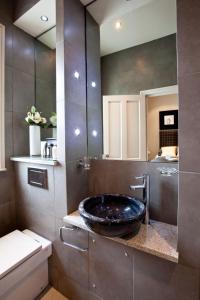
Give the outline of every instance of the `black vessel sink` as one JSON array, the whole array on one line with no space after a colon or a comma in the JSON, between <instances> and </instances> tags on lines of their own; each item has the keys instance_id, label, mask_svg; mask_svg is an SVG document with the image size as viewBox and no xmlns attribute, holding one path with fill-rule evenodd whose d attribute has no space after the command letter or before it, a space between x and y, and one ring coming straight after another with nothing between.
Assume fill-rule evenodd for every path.
<instances>
[{"instance_id":1,"label":"black vessel sink","mask_svg":"<svg viewBox=\"0 0 200 300\"><path fill-rule=\"evenodd\" d=\"M128 196L122 195L106 194L96 196L87 198L82 201L79 206L79 211L85 222L88 227L95 232L105 236L114 237L120 237L125 236L130 234L134 235L138 233L141 223L144 218L145 214L145 205L140 201L134 198Z\"/></svg>"}]
</instances>

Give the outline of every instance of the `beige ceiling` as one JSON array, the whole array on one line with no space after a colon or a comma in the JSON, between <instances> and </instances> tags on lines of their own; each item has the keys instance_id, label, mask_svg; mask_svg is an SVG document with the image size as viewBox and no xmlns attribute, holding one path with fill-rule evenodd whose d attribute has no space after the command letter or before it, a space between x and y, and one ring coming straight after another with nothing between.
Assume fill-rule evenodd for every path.
<instances>
[{"instance_id":1,"label":"beige ceiling","mask_svg":"<svg viewBox=\"0 0 200 300\"><path fill-rule=\"evenodd\" d=\"M41 0L29 10L14 23L15 25L34 37L36 37L56 25L56 0ZM48 22L42 22L40 18L43 14L44 15L48 17Z\"/></svg>"},{"instance_id":2,"label":"beige ceiling","mask_svg":"<svg viewBox=\"0 0 200 300\"><path fill-rule=\"evenodd\" d=\"M129 1L123 0L97 0L95 3L88 7L89 12L100 25L101 43L101 56L106 55L128 48L154 40L177 32L176 23L176 0L133 0ZM122 25L122 30L116 30L115 27L116 21L120 21Z\"/></svg>"},{"instance_id":3,"label":"beige ceiling","mask_svg":"<svg viewBox=\"0 0 200 300\"><path fill-rule=\"evenodd\" d=\"M100 26L101 40L101 56L106 55L131 47L160 38L176 32L176 0L98 0L87 8L88 10ZM34 37L36 37L56 25L56 0L41 0L20 18L14 24ZM56 31L55 28L51 31L39 39L51 48L55 48L56 38ZM122 24L122 30L116 30L115 27L116 21L120 21ZM47 15L49 19L47 23L40 20L41 15ZM91 0L79 0L85 5L91 2Z\"/></svg>"}]
</instances>

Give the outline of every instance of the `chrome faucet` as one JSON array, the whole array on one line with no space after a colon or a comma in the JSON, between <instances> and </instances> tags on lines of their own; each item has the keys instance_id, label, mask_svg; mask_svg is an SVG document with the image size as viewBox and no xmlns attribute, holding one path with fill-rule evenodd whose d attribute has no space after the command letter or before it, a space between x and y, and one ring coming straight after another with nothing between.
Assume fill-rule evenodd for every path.
<instances>
[{"instance_id":1,"label":"chrome faucet","mask_svg":"<svg viewBox=\"0 0 200 300\"><path fill-rule=\"evenodd\" d=\"M149 212L150 198L150 176L146 174L144 175L139 177L135 177L135 179L139 180L143 180L143 183L139 185L131 185L129 186L130 190L142 190L143 192L143 197L142 201L143 201L146 207L145 222L145 224L150 224Z\"/></svg>"}]
</instances>

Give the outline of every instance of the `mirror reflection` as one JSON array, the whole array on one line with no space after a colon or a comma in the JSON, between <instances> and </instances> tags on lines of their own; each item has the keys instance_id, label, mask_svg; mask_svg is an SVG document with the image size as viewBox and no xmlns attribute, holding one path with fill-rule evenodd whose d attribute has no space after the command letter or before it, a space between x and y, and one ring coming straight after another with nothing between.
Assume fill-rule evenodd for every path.
<instances>
[{"instance_id":1,"label":"mirror reflection","mask_svg":"<svg viewBox=\"0 0 200 300\"><path fill-rule=\"evenodd\" d=\"M50 127L42 130L42 139L49 138L53 137L56 138L56 125L51 122L52 118L56 113L56 42L55 44L56 38L56 26L47 31L43 34L39 35L35 41L35 86L36 102L35 104L38 110L42 112L49 122Z\"/></svg>"},{"instance_id":2,"label":"mirror reflection","mask_svg":"<svg viewBox=\"0 0 200 300\"><path fill-rule=\"evenodd\" d=\"M97 0L87 7L87 12L87 67L90 81L94 80L91 75L94 68L94 62L91 58L94 54L97 45L91 45L91 39L94 41L91 18L99 24L100 30L101 72L101 80L102 84L101 95L102 99L101 103L102 115L97 117L103 129L103 158L108 159L162 162L177 162L179 157L178 144L178 98L177 75L176 36L176 0L151 0L135 1ZM95 93L88 87L88 127L91 132L90 120L92 113L91 103ZM93 152L94 145L89 141L89 153ZM92 76L95 77L95 71Z\"/></svg>"},{"instance_id":3,"label":"mirror reflection","mask_svg":"<svg viewBox=\"0 0 200 300\"><path fill-rule=\"evenodd\" d=\"M37 3L31 7L32 8L15 21L15 25L27 33L31 40L34 50L34 83L35 91L34 95L35 101L31 104L37 108L36 109L47 121L45 128L41 128L41 138L43 142L47 138L56 138L56 129L57 125L56 120L56 0L43 0L41 1L36 1ZM27 107L27 111L30 111L31 107ZM30 50L27 48L27 55Z\"/></svg>"}]
</instances>

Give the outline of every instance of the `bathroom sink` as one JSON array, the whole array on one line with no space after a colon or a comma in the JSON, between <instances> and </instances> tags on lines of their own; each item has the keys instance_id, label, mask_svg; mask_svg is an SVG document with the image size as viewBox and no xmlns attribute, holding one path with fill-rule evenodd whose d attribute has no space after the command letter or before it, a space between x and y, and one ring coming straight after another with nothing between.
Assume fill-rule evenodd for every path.
<instances>
[{"instance_id":1,"label":"bathroom sink","mask_svg":"<svg viewBox=\"0 0 200 300\"><path fill-rule=\"evenodd\" d=\"M90 229L99 234L110 237L122 237L130 234L134 235L138 233L142 221L143 221L145 214L145 205L140 201L134 198L127 196L123 195L109 194L100 195L87 198L82 201L79 206L79 210L80 214L83 218L86 224Z\"/></svg>"}]
</instances>

